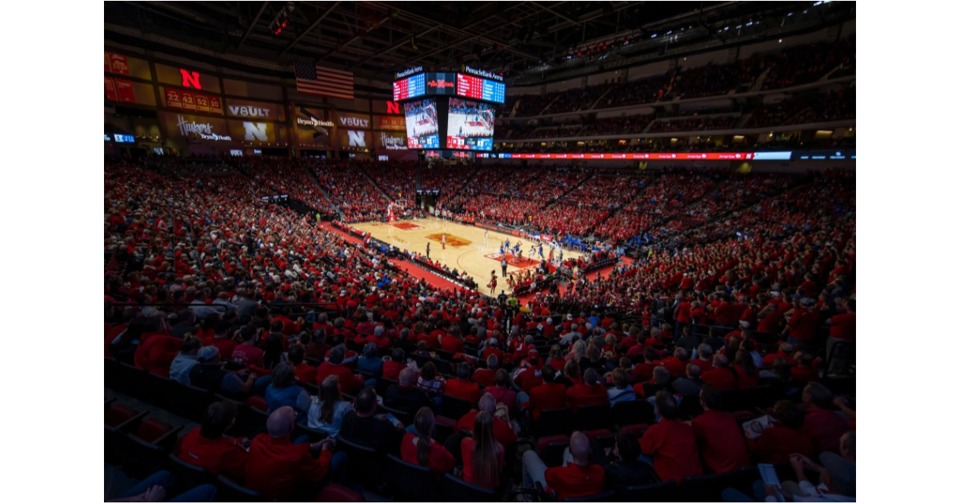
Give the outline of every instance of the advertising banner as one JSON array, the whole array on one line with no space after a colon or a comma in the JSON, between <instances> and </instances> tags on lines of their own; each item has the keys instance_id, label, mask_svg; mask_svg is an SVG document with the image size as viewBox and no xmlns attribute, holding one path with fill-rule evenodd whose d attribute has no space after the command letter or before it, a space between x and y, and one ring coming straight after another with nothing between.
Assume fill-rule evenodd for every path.
<instances>
[{"instance_id":1,"label":"advertising banner","mask_svg":"<svg viewBox=\"0 0 960 504\"><path fill-rule=\"evenodd\" d=\"M232 138L236 140L241 140L245 142L266 142L270 143L277 142L277 133L279 129L275 123L271 122L249 120L244 121L228 120L228 129Z\"/></svg>"},{"instance_id":2,"label":"advertising banner","mask_svg":"<svg viewBox=\"0 0 960 504\"><path fill-rule=\"evenodd\" d=\"M376 133L377 141L376 147L379 149L394 150L407 150L407 143L406 136L402 133L395 133L382 131Z\"/></svg>"},{"instance_id":3,"label":"advertising banner","mask_svg":"<svg viewBox=\"0 0 960 504\"><path fill-rule=\"evenodd\" d=\"M222 119L179 113L159 112L158 115L168 138L183 139L190 141L211 142L229 142L238 141L242 138L234 138L227 126L226 121Z\"/></svg>"},{"instance_id":4,"label":"advertising banner","mask_svg":"<svg viewBox=\"0 0 960 504\"><path fill-rule=\"evenodd\" d=\"M224 110L227 116L238 118L251 119L262 121L282 121L284 117L284 113L282 105L271 103L251 100L226 98Z\"/></svg>"},{"instance_id":5,"label":"advertising banner","mask_svg":"<svg viewBox=\"0 0 960 504\"><path fill-rule=\"evenodd\" d=\"M327 119L327 111L323 109L318 109L302 106L295 106L294 132L296 144L301 147L310 147L324 149L328 149L332 147L332 141L334 122Z\"/></svg>"},{"instance_id":6,"label":"advertising banner","mask_svg":"<svg viewBox=\"0 0 960 504\"><path fill-rule=\"evenodd\" d=\"M345 150L364 150L372 148L371 132L367 131L353 130L342 128L338 128L339 148Z\"/></svg>"},{"instance_id":7,"label":"advertising banner","mask_svg":"<svg viewBox=\"0 0 960 504\"><path fill-rule=\"evenodd\" d=\"M342 112L337 112L336 125L341 128L362 129L371 129L371 121L369 116L361 114Z\"/></svg>"}]
</instances>

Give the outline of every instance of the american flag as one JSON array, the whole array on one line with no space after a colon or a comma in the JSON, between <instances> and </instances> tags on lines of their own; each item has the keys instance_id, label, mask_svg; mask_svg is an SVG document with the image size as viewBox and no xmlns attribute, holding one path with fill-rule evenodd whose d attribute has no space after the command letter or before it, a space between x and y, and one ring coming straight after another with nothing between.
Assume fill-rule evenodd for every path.
<instances>
[{"instance_id":1,"label":"american flag","mask_svg":"<svg viewBox=\"0 0 960 504\"><path fill-rule=\"evenodd\" d=\"M352 73L321 67L306 63L295 63L295 70L297 90L304 93L329 96L349 100L354 100L354 77Z\"/></svg>"}]
</instances>

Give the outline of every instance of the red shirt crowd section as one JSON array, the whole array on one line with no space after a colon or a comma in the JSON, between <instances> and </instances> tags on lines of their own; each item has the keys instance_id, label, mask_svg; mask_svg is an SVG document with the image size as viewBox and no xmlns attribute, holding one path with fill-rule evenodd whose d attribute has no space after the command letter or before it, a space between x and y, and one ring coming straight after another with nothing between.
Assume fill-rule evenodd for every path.
<instances>
[{"instance_id":1,"label":"red shirt crowd section","mask_svg":"<svg viewBox=\"0 0 960 504\"><path fill-rule=\"evenodd\" d=\"M122 334L133 317L176 314L186 307L199 316L219 305L238 312L246 299L259 301L254 315L261 333L251 344L269 352L269 326L280 327L285 345L297 340L302 330L323 335L308 345L306 354L323 360L331 346L346 342L353 350L370 341L386 356L395 346L427 346L418 356L433 360L429 350L448 349L452 364L468 362L472 369L489 354L524 370L513 380L531 399L522 405L512 390L492 384L494 371L480 369L470 382L447 377L447 391L475 403L480 392L496 393L513 414L529 409L535 422L543 410L561 407L581 408L606 402L604 386L585 386L581 376L588 366L622 366L621 357L628 358L628 384L647 398L660 386L652 382L655 366L664 365L675 379L685 368L682 357L671 356L670 328L654 326L653 311L677 301L678 321L731 326L744 319L764 333L789 335L812 345L810 330L829 315L835 323L829 333L840 340L855 336L855 313L836 309L834 302L855 293L855 175L838 171L802 177L677 173L635 174L621 180L607 173L539 168L522 176L498 166L476 172L471 180L504 191L494 196L508 209L512 198L544 204L561 197L579 199L582 203L562 202L569 211L602 204L605 187L630 195L630 212L647 212L668 220L689 211L705 216L705 224L673 227L662 238L676 241L677 246L656 249L627 267L619 266L609 278L577 279L560 295L537 294L525 310L507 311L488 298L462 290L439 290L392 267L377 251L324 231L311 219L260 198L285 188L308 197L343 195L356 216L365 212L349 188L371 185L362 168L350 163L334 166L300 165L264 159L232 167L215 162L153 161L148 163L108 162L105 169L105 346ZM744 463L744 453L728 416L709 412L694 418L692 425L666 420L651 426L640 438L642 452L653 455L655 471L663 480L728 469ZM298 488L284 477L313 482L324 479L329 461L311 458L302 447L261 437L254 438L242 470L223 459L237 449L233 440L206 444L191 434L184 450L194 462L246 479L277 499L290 499ZM752 461L783 457L783 445L811 454L820 449L835 450L838 438L849 425L830 411L810 407L800 428L780 426L749 446ZM141 335L130 363L160 375L168 373L181 338L163 325L157 331ZM754 388L759 381L739 361L743 345L719 349L731 366L704 371L704 381L732 390ZM534 354L522 337L534 334L552 346L574 331L602 352ZM361 388L350 353L344 365L301 363L297 376L340 375L345 392ZM805 355L782 353L761 361L767 369L781 357L796 385L820 379L815 362ZM309 322L266 307L277 301L320 304L337 318ZM581 373L551 384L536 375L546 361L562 369L568 361L577 361ZM199 324L186 328L208 345L234 340L222 325ZM601 475L577 475L574 469L548 471L550 486L569 487ZM615 317L589 314L596 304L639 316L639 322L621 325ZM498 417L494 421L494 435L504 448L516 443L515 429ZM584 306L583 314L557 315L552 308L559 302ZM387 361L382 374L395 379L407 364ZM472 430L476 409L457 419L457 427ZM444 470L451 465L439 446L431 456ZM731 346L751 333L736 331L723 335ZM498 340L497 346L468 352L465 345L489 344L488 337ZM402 188L406 181L380 176L383 185ZM247 367L262 375L265 360L255 359ZM139 309L113 309L116 303L133 303ZM392 447L410 461L410 447ZM505 332L508 317L517 334ZM318 186L307 169L318 175Z\"/></svg>"}]
</instances>

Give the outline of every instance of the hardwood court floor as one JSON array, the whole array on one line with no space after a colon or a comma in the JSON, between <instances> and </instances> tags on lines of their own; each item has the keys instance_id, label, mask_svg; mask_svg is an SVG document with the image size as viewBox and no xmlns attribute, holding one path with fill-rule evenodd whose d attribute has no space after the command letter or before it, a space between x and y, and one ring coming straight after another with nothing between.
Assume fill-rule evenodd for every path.
<instances>
[{"instance_id":1,"label":"hardwood court floor","mask_svg":"<svg viewBox=\"0 0 960 504\"><path fill-rule=\"evenodd\" d=\"M506 233L489 231L484 242L484 228L460 224L431 217L431 218L400 221L392 223L371 222L350 224L355 228L368 233L375 238L404 250L418 252L425 255L427 244L430 244L430 258L458 271L466 271L479 285L478 291L485 294L496 295L502 290L507 291L507 285L501 274L500 255L499 248L504 241L509 240L512 247L520 239L523 260L511 256L507 274L530 268L536 268L541 260L538 252L529 260L531 240L512 236ZM496 272L497 282L496 293L488 287L492 270ZM563 259L581 257L579 253L563 250ZM441 237L446 234L446 250L441 247ZM549 247L544 245L544 257L549 256Z\"/></svg>"}]
</instances>

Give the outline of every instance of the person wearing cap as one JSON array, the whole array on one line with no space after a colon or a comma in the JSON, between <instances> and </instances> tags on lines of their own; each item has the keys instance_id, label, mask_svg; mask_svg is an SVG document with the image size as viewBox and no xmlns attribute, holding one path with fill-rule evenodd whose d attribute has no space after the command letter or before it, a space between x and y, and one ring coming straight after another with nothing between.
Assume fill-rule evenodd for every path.
<instances>
[{"instance_id":1,"label":"person wearing cap","mask_svg":"<svg viewBox=\"0 0 960 504\"><path fill-rule=\"evenodd\" d=\"M256 377L255 373L246 373L246 377L242 378L238 373L223 369L219 351L216 346L205 346L200 349L197 354L198 365L193 367L190 372L190 382L192 386L203 388L216 393L221 393L233 398L242 398L249 394L255 383Z\"/></svg>"}]
</instances>

